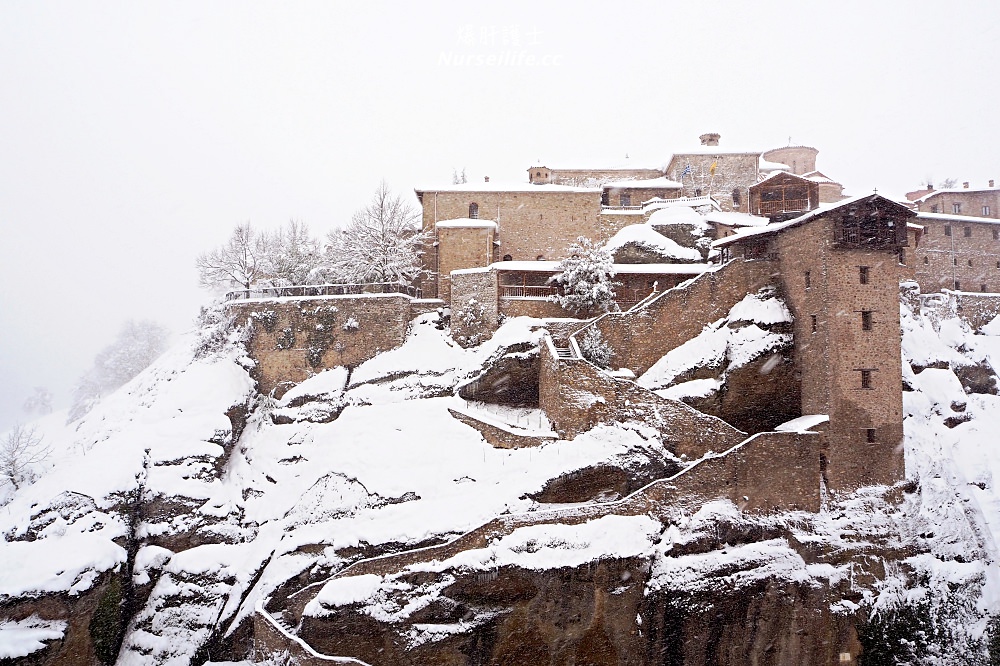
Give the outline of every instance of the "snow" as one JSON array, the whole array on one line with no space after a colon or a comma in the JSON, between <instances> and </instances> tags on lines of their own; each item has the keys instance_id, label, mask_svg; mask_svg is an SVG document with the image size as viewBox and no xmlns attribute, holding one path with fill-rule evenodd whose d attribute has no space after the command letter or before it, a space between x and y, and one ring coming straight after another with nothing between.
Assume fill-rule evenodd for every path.
<instances>
[{"instance_id":1,"label":"snow","mask_svg":"<svg viewBox=\"0 0 1000 666\"><path fill-rule=\"evenodd\" d=\"M497 225L493 221L481 219L461 218L457 219L444 220L434 223L437 228L490 228L495 229Z\"/></svg>"},{"instance_id":2,"label":"snow","mask_svg":"<svg viewBox=\"0 0 1000 666\"><path fill-rule=\"evenodd\" d=\"M33 615L20 621L6 620L0 620L0 659L15 659L26 656L45 648L44 642L63 638L68 623L61 620L45 620Z\"/></svg>"},{"instance_id":3,"label":"snow","mask_svg":"<svg viewBox=\"0 0 1000 666\"><path fill-rule=\"evenodd\" d=\"M375 574L367 574L356 576L349 576L335 579L326 584L316 596L316 600L321 604L334 607L360 603L368 600L374 596L383 583L383 577Z\"/></svg>"},{"instance_id":4,"label":"snow","mask_svg":"<svg viewBox=\"0 0 1000 666\"><path fill-rule=\"evenodd\" d=\"M74 595L89 589L101 572L106 571L125 561L127 552L110 539L121 535L121 530L109 528L95 533L71 534L32 541L14 541L0 544L0 598L47 592L67 592Z\"/></svg>"},{"instance_id":5,"label":"snow","mask_svg":"<svg viewBox=\"0 0 1000 666\"><path fill-rule=\"evenodd\" d=\"M689 207L683 206L678 206L659 209L653 212L648 219L647 224L655 226L660 225L667 225L686 224L694 226L697 230L707 231L709 227L704 216L701 215Z\"/></svg>"},{"instance_id":6,"label":"snow","mask_svg":"<svg viewBox=\"0 0 1000 666\"><path fill-rule=\"evenodd\" d=\"M918 221L923 220L934 220L973 223L977 223L1000 224L1000 219L964 215L924 212L918 212L915 219Z\"/></svg>"},{"instance_id":7,"label":"snow","mask_svg":"<svg viewBox=\"0 0 1000 666\"><path fill-rule=\"evenodd\" d=\"M413 189L418 193L451 192L483 193L504 192L534 192L542 194L561 194L569 192L586 193L597 193L601 192L601 187L581 187L551 184L533 184L526 182L505 182L492 180L488 182L481 182L439 185L434 187L418 187Z\"/></svg>"},{"instance_id":8,"label":"snow","mask_svg":"<svg viewBox=\"0 0 1000 666\"><path fill-rule=\"evenodd\" d=\"M775 431L780 432L785 432L808 433L813 428L823 423L829 422L829 416L821 414L813 414L809 415L804 415L794 419L785 422L775 427Z\"/></svg>"},{"instance_id":9,"label":"snow","mask_svg":"<svg viewBox=\"0 0 1000 666\"><path fill-rule=\"evenodd\" d=\"M297 398L308 396L321 396L341 393L346 387L349 372L343 365L332 369L325 370L305 380L288 391L282 396L281 404L287 404Z\"/></svg>"},{"instance_id":10,"label":"snow","mask_svg":"<svg viewBox=\"0 0 1000 666\"><path fill-rule=\"evenodd\" d=\"M761 157L758 162L758 168L762 171L777 171L790 172L792 168L783 163L769 161Z\"/></svg>"},{"instance_id":11,"label":"snow","mask_svg":"<svg viewBox=\"0 0 1000 666\"><path fill-rule=\"evenodd\" d=\"M759 227L764 226L770 223L770 219L766 217L755 216L747 213L719 211L713 211L704 216L708 222L730 226L739 227Z\"/></svg>"},{"instance_id":12,"label":"snow","mask_svg":"<svg viewBox=\"0 0 1000 666\"><path fill-rule=\"evenodd\" d=\"M648 189L680 189L684 186L679 182L668 179L664 177L649 179L623 180L608 182L604 184L604 188L621 189L637 188Z\"/></svg>"},{"instance_id":13,"label":"snow","mask_svg":"<svg viewBox=\"0 0 1000 666\"><path fill-rule=\"evenodd\" d=\"M616 274L655 274L670 275L675 274L696 275L719 268L716 264L680 264L648 263L628 264L614 263L612 268ZM554 261L508 261L491 264L490 268L494 268L500 271L535 272L557 273L560 262ZM469 269L478 271L483 269Z\"/></svg>"},{"instance_id":14,"label":"snow","mask_svg":"<svg viewBox=\"0 0 1000 666\"><path fill-rule=\"evenodd\" d=\"M698 262L702 259L700 252L694 248L684 247L656 231L650 226L646 224L637 224L624 227L607 242L604 248L613 253L628 245L633 245L640 249L657 255L665 260L686 260Z\"/></svg>"}]
</instances>

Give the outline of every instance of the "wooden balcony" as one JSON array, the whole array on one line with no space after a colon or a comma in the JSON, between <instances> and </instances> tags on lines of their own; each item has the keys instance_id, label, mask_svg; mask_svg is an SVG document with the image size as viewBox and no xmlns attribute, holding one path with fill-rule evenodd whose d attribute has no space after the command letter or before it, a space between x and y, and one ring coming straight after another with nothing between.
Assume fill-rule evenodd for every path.
<instances>
[{"instance_id":1,"label":"wooden balcony","mask_svg":"<svg viewBox=\"0 0 1000 666\"><path fill-rule=\"evenodd\" d=\"M546 298L557 293L556 287L552 286L509 285L500 285L500 298Z\"/></svg>"},{"instance_id":2,"label":"wooden balcony","mask_svg":"<svg viewBox=\"0 0 1000 666\"><path fill-rule=\"evenodd\" d=\"M810 210L808 199L785 199L774 201L760 201L758 214L765 216L771 214L785 212L805 212Z\"/></svg>"}]
</instances>

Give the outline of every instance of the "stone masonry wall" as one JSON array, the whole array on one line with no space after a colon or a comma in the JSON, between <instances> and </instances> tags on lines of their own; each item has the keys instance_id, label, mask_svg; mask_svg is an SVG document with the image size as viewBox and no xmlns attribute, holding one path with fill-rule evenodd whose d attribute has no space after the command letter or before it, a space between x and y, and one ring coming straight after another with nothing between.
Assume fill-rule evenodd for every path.
<instances>
[{"instance_id":1,"label":"stone masonry wall","mask_svg":"<svg viewBox=\"0 0 1000 666\"><path fill-rule=\"evenodd\" d=\"M954 311L964 319L972 328L976 330L989 323L1000 314L1000 294L986 294L952 293L948 295L954 303Z\"/></svg>"},{"instance_id":2,"label":"stone masonry wall","mask_svg":"<svg viewBox=\"0 0 1000 666\"><path fill-rule=\"evenodd\" d=\"M338 366L355 367L379 353L400 346L405 340L409 322L412 317L411 298L397 294L364 294L366 295L266 299L232 302L226 306L236 317L238 324L249 323L252 333L248 346L250 355L256 363L255 375L260 393L281 396L289 388L322 370Z\"/></svg>"},{"instance_id":3,"label":"stone masonry wall","mask_svg":"<svg viewBox=\"0 0 1000 666\"><path fill-rule=\"evenodd\" d=\"M490 226L437 227L438 249L438 270L439 276L438 297L451 303L451 273L457 270L484 267L494 262L494 228Z\"/></svg>"},{"instance_id":4,"label":"stone masonry wall","mask_svg":"<svg viewBox=\"0 0 1000 666\"><path fill-rule=\"evenodd\" d=\"M539 382L539 404L556 430L562 437L570 439L601 423L639 421L660 431L664 438L664 445L679 457L695 460L709 451L724 452L744 439L747 435L718 418L704 414L681 402L662 398L628 380L613 378L583 359L559 360L554 356L551 341L547 338L540 346L541 362Z\"/></svg>"},{"instance_id":5,"label":"stone masonry wall","mask_svg":"<svg viewBox=\"0 0 1000 666\"><path fill-rule=\"evenodd\" d=\"M627 368L639 375L646 371L667 352L699 334L705 325L724 317L732 307L746 296L771 283L776 267L773 262L736 260L715 271L703 274L688 284L665 292L642 308L622 313L610 313L597 319L594 324L614 352L611 362L614 367Z\"/></svg>"},{"instance_id":6,"label":"stone masonry wall","mask_svg":"<svg viewBox=\"0 0 1000 666\"><path fill-rule=\"evenodd\" d=\"M697 196L700 189L700 195L710 195L716 198L723 210L728 211L748 212L748 188L757 183L758 169L758 154L705 154L675 154L667 170L666 177L682 183L683 187L680 196L692 197ZM740 192L740 205L734 205L732 194L734 189ZM691 173L682 177L683 172L687 166L691 166ZM717 164L714 177L710 173L712 163Z\"/></svg>"},{"instance_id":7,"label":"stone masonry wall","mask_svg":"<svg viewBox=\"0 0 1000 666\"><path fill-rule=\"evenodd\" d=\"M449 413L456 419L480 432L486 442L495 448L504 449L512 449L534 447L550 441L554 441L555 437L536 436L521 434L512 431L480 420L470 415L450 408Z\"/></svg>"},{"instance_id":8,"label":"stone masonry wall","mask_svg":"<svg viewBox=\"0 0 1000 666\"><path fill-rule=\"evenodd\" d=\"M451 334L454 339L465 346L475 345L491 336L498 326L497 272L492 269L458 271L451 274Z\"/></svg>"},{"instance_id":9,"label":"stone masonry wall","mask_svg":"<svg viewBox=\"0 0 1000 666\"><path fill-rule=\"evenodd\" d=\"M942 190L918 203L918 212L925 213L960 214L961 215L983 217L1000 217L1000 188L980 190ZM954 205L959 204L959 212L955 213ZM984 207L990 208L988 213L984 211Z\"/></svg>"},{"instance_id":10,"label":"stone masonry wall","mask_svg":"<svg viewBox=\"0 0 1000 666\"><path fill-rule=\"evenodd\" d=\"M1000 223L980 222L924 217L914 220L926 228L917 248L908 248L907 262L914 266L914 276L920 286L922 293L934 293L948 288L962 291L1000 293Z\"/></svg>"}]
</instances>

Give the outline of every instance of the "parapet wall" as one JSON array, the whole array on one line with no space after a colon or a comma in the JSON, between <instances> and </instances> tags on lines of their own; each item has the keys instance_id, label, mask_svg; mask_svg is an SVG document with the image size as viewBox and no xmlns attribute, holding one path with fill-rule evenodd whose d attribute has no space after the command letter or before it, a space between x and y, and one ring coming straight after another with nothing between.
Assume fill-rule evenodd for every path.
<instances>
[{"instance_id":1,"label":"parapet wall","mask_svg":"<svg viewBox=\"0 0 1000 666\"><path fill-rule=\"evenodd\" d=\"M981 294L962 292L951 292L947 295L953 304L954 311L975 330L989 323L1000 314L1000 294Z\"/></svg>"},{"instance_id":2,"label":"parapet wall","mask_svg":"<svg viewBox=\"0 0 1000 666\"><path fill-rule=\"evenodd\" d=\"M259 392L279 397L290 387L325 369L341 366L353 368L382 352L398 347L405 341L409 323L413 316L432 309L437 302L416 300L402 294L362 294L364 295L261 299L231 302L226 306L236 317L237 323L250 325L251 336L248 346L250 355L256 363L255 375Z\"/></svg>"},{"instance_id":3,"label":"parapet wall","mask_svg":"<svg viewBox=\"0 0 1000 666\"><path fill-rule=\"evenodd\" d=\"M539 404L560 436L570 439L602 423L637 421L658 429L663 436L665 446L677 456L693 460L710 451L721 452L729 449L744 439L747 435L718 418L707 415L679 401L663 398L629 380L612 377L583 359L557 359L550 336L546 336L540 347L541 363L539 385Z\"/></svg>"},{"instance_id":4,"label":"parapet wall","mask_svg":"<svg viewBox=\"0 0 1000 666\"><path fill-rule=\"evenodd\" d=\"M590 325L597 328L614 353L611 360L612 366L630 369L638 375L642 374L668 352L698 335L706 325L726 316L731 308L749 293L753 293L773 282L777 266L771 261L747 261L737 259L712 272L705 273L687 283L664 292L659 296L622 313L609 313L598 318Z\"/></svg>"}]
</instances>

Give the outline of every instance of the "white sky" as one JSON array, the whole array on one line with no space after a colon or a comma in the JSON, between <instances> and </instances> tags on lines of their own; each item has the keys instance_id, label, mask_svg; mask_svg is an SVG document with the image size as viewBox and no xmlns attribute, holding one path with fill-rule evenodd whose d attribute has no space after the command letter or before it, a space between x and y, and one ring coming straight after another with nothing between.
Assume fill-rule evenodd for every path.
<instances>
[{"instance_id":1,"label":"white sky","mask_svg":"<svg viewBox=\"0 0 1000 666\"><path fill-rule=\"evenodd\" d=\"M632 160L657 165L707 131L721 132L723 146L767 149L792 141L819 148L819 169L844 183L852 195L872 190L901 194L926 179L953 176L980 185L999 176L996 69L1000 62L1000 2L941 2L665 1L642 3L494 3L266 2L55 2L0 0L0 429L20 417L20 405L36 383L53 389L59 407L69 402L72 383L127 318L155 318L178 332L186 329L207 295L197 289L194 256L220 243L240 221L274 227L295 216L322 234L346 220L384 177L397 191L450 180L452 167L466 167L471 179L522 180L531 162L595 164ZM497 58L510 64L453 64L469 57Z\"/></svg>"}]
</instances>

